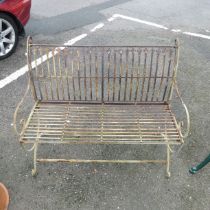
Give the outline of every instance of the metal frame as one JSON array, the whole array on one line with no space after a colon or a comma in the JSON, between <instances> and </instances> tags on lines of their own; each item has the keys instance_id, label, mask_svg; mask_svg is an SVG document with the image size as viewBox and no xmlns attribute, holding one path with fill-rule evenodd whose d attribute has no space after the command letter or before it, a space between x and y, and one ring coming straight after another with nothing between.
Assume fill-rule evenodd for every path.
<instances>
[{"instance_id":1,"label":"metal frame","mask_svg":"<svg viewBox=\"0 0 210 210\"><path fill-rule=\"evenodd\" d=\"M32 40L30 36L27 41L27 55L29 70L29 82L25 93L14 114L14 127L16 132L20 138L19 142L22 144L32 144L30 151L34 151L34 167L31 174L35 175L37 170L36 162L97 163L165 163L168 178L169 176L171 145L175 145L182 144L189 133L190 125L189 113L179 93L176 81L176 77L179 53L179 47L177 39L174 46L87 46L77 46L43 45L32 44ZM38 146L42 144L136 144L140 145L147 144L166 145L166 152L167 156L166 160L111 160L49 159L37 158ZM182 134L181 128L183 123L178 123L170 107L171 96L174 88L186 112L187 120L186 134ZM17 131L16 121L18 112L24 101L30 89L36 102L27 120L22 122L22 127L20 132ZM41 56L38 61L37 56Z\"/></svg>"}]
</instances>

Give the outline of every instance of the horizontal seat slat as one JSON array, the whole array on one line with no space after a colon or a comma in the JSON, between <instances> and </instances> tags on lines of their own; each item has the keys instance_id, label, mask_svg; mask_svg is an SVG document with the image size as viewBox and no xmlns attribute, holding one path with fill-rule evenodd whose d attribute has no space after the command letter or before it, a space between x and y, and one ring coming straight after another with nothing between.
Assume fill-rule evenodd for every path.
<instances>
[{"instance_id":1,"label":"horizontal seat slat","mask_svg":"<svg viewBox=\"0 0 210 210\"><path fill-rule=\"evenodd\" d=\"M140 137L139 133L133 133L128 132L120 133L103 133L103 134L99 132L97 133L82 133L66 132L66 136L72 134L73 137L84 137L82 136L89 137L102 137L100 138L109 137L114 137L112 138L118 137L122 137L126 136L126 138L128 138L136 136L139 138L141 137L142 138L152 137L155 138L163 138L161 134L146 134L142 133ZM42 136L55 135L62 134L62 132L60 131L52 131L44 132L40 131L40 134L41 132ZM38 133L29 131L25 133L25 136L28 135L30 136L31 135L37 136L37 134ZM174 134L170 133L170 138L172 137L176 137L180 136L178 134Z\"/></svg>"},{"instance_id":2,"label":"horizontal seat slat","mask_svg":"<svg viewBox=\"0 0 210 210\"><path fill-rule=\"evenodd\" d=\"M80 127L79 131L77 128L70 128L66 129L66 131L79 132L84 133L92 131L93 132L99 132L101 131L99 127L99 129L92 129L90 128L86 130L84 129L86 128L82 129ZM106 130L108 129L103 129L103 132L120 132L124 133L131 132L139 132L139 130L137 129L128 129L130 130L121 129L117 128L119 129L112 129ZM39 132L50 132L52 131L59 132L63 130L63 127L56 127L56 130L55 127L51 127L53 128L41 128L40 127ZM141 133L149 133L156 134L157 132L161 132L161 130L157 130L156 132L148 132L148 129L143 129L142 128ZM37 132L37 128L28 127L27 132ZM167 130L167 133L172 133L176 134L177 133L174 129L174 131L171 131ZM155 129L151 130L154 131L155 131ZM164 130L162 130L163 132L164 134Z\"/></svg>"},{"instance_id":3,"label":"horizontal seat slat","mask_svg":"<svg viewBox=\"0 0 210 210\"><path fill-rule=\"evenodd\" d=\"M117 143L117 141L151 141L157 141L166 142L166 141L161 138L154 138L148 137L150 138L145 138L141 139L134 136L135 137L131 136L129 139L126 135L126 138L113 138L113 136L108 137L104 138L98 138L98 136L82 136L82 138L74 137L68 137L62 138L56 135L47 135L45 136L38 137L34 136L26 136L22 139L31 139L35 140L40 139L45 140L47 139L52 140L59 140L63 141L68 140L87 141L85 140L94 141L99 141L97 142L103 141L110 140ZM179 138L172 137L174 138L170 138L167 142L173 141L179 141Z\"/></svg>"},{"instance_id":4,"label":"horizontal seat slat","mask_svg":"<svg viewBox=\"0 0 210 210\"><path fill-rule=\"evenodd\" d=\"M72 144L123 144L135 144L133 145L140 144L154 145L158 144L161 145L165 145L169 143L169 144L174 145L178 145L182 143L179 141L171 141L167 143L168 142L147 141L128 141L130 142L124 141L87 141L89 140L81 141L63 141L57 140L53 141L49 139L47 140L39 140L39 144ZM23 143L28 144L33 144L34 142L34 140L22 140L19 142Z\"/></svg>"},{"instance_id":5,"label":"horizontal seat slat","mask_svg":"<svg viewBox=\"0 0 210 210\"><path fill-rule=\"evenodd\" d=\"M92 120L98 120L99 124L100 122L100 117L96 118L91 118L87 119L81 118L70 118L70 119L66 121L67 120L62 120L62 118L38 118L32 119L38 122L39 121L46 121L53 120L65 122L78 122L80 123L85 122L83 123L88 122ZM140 124L143 123L160 123L160 124L162 123L166 124L170 123L174 124L173 123L172 119L140 119ZM129 123L134 124L139 123L134 121L136 120L128 119L123 119L123 122L122 119L113 119L111 120L103 117L104 123Z\"/></svg>"}]
</instances>

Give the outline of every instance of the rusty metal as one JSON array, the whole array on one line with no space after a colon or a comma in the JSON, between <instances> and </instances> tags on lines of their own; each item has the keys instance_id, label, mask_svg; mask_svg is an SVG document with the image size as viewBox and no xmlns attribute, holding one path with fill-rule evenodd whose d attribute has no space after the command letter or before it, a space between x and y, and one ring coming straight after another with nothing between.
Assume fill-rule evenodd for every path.
<instances>
[{"instance_id":1,"label":"rusty metal","mask_svg":"<svg viewBox=\"0 0 210 210\"><path fill-rule=\"evenodd\" d=\"M37 159L37 162L45 162L54 163L58 162L65 163L164 163L162 164L166 163L166 160L95 160L73 159Z\"/></svg>"},{"instance_id":2,"label":"rusty metal","mask_svg":"<svg viewBox=\"0 0 210 210\"><path fill-rule=\"evenodd\" d=\"M64 141L70 141L70 143L82 144L83 143L112 143L119 144L117 143L132 144L165 144L165 141L162 137L162 133L165 133L166 128L170 144L180 144L180 135L174 122L174 115L171 113L168 105L115 105L93 104L89 105L85 104L71 104L67 103L62 104L44 103L39 103L36 107L33 115L20 141L34 141L37 137L38 121L39 119L39 130L41 134L39 142L49 140L64 143ZM64 128L62 127L68 121L68 127ZM139 141L139 133L141 133L141 141ZM101 124L103 124L103 132L101 131Z\"/></svg>"},{"instance_id":3,"label":"rusty metal","mask_svg":"<svg viewBox=\"0 0 210 210\"><path fill-rule=\"evenodd\" d=\"M45 45L32 44L32 39L28 37L27 52L29 71L29 82L27 90L23 98L18 106L14 116L14 127L17 132L16 121L18 111L30 87L32 91L36 103L30 115L19 134L21 143L29 144L33 144L32 150L34 151L34 169L36 169L36 162L99 162L126 163L165 162L167 165L167 174L170 175L169 169L170 155L170 145L174 145L183 144L183 139L189 134L189 113L178 91L176 83L176 74L178 62L178 42L173 46L73 46ZM167 160L85 160L47 159L37 158L36 152L40 144L155 144L167 146ZM170 108L170 104L173 88L174 86L187 114L187 127L186 134L182 134L180 126ZM37 61L37 55L41 57ZM33 58L36 62L31 62Z\"/></svg>"}]
</instances>

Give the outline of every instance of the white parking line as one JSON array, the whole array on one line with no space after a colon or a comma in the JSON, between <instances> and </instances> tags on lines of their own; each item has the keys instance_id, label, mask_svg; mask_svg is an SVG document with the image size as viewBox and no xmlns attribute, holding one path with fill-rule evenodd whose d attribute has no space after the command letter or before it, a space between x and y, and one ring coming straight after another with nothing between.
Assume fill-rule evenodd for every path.
<instances>
[{"instance_id":1,"label":"white parking line","mask_svg":"<svg viewBox=\"0 0 210 210\"><path fill-rule=\"evenodd\" d=\"M182 31L179 29L171 29L172 32L180 33Z\"/></svg>"},{"instance_id":2,"label":"white parking line","mask_svg":"<svg viewBox=\"0 0 210 210\"><path fill-rule=\"evenodd\" d=\"M109 17L108 21L112 21L116 19L116 18L120 18L136 22L151 26L167 30L168 28L162 25L154 23L154 22L147 21L136 18L131 17L119 14L114 14L110 19Z\"/></svg>"},{"instance_id":3,"label":"white parking line","mask_svg":"<svg viewBox=\"0 0 210 210\"><path fill-rule=\"evenodd\" d=\"M188 32L183 32L183 34L197 37L206 39L210 39L210 36L208 36L203 34Z\"/></svg>"},{"instance_id":4,"label":"white parking line","mask_svg":"<svg viewBox=\"0 0 210 210\"><path fill-rule=\"evenodd\" d=\"M168 30L168 28L164 26L153 22L148 22L150 21L143 20L136 18L134 18L132 17L119 14L113 14L115 15L111 15L113 16L107 19L109 22L113 21L118 18L120 18L143 24L148 25L162 29L167 30ZM201 38L206 39L210 39L210 36L204 34L189 32L181 32L181 30L179 29L171 29L172 32L179 33L183 33L181 34L192 36ZM208 32L208 30L205 31Z\"/></svg>"},{"instance_id":5,"label":"white parking line","mask_svg":"<svg viewBox=\"0 0 210 210\"><path fill-rule=\"evenodd\" d=\"M28 70L28 66L26 64L25 66L21 68L15 72L11 74L5 78L0 81L0 89L4 87L8 84L17 79L21 76L25 74Z\"/></svg>"},{"instance_id":6,"label":"white parking line","mask_svg":"<svg viewBox=\"0 0 210 210\"><path fill-rule=\"evenodd\" d=\"M63 44L66 45L72 45L79 41L87 36L86 32L85 34L82 34L70 40Z\"/></svg>"},{"instance_id":7,"label":"white parking line","mask_svg":"<svg viewBox=\"0 0 210 210\"><path fill-rule=\"evenodd\" d=\"M104 23L101 23L97 25L92 29L91 28L90 32L94 32L99 29L103 27L104 27Z\"/></svg>"}]
</instances>

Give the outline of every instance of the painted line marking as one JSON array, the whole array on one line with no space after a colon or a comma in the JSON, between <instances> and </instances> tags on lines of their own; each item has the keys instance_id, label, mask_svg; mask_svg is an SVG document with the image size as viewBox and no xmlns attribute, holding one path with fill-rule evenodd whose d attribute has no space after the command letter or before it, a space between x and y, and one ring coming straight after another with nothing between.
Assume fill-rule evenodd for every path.
<instances>
[{"instance_id":1,"label":"painted line marking","mask_svg":"<svg viewBox=\"0 0 210 210\"><path fill-rule=\"evenodd\" d=\"M100 28L104 27L104 23L101 23L95 26L95 27L90 30L90 32L95 32L97 30L102 29Z\"/></svg>"},{"instance_id":2,"label":"painted line marking","mask_svg":"<svg viewBox=\"0 0 210 210\"><path fill-rule=\"evenodd\" d=\"M84 38L87 37L88 34L84 33L86 34L82 34L70 40L63 44L66 45L72 45Z\"/></svg>"},{"instance_id":3,"label":"painted line marking","mask_svg":"<svg viewBox=\"0 0 210 210\"><path fill-rule=\"evenodd\" d=\"M154 22L147 21L136 18L131 17L119 14L115 14L110 18L109 17L108 21L112 21L116 19L116 18L120 18L133 21L134 22L136 22L151 26L163 29L168 30L168 28L162 25L154 23Z\"/></svg>"},{"instance_id":4,"label":"painted line marking","mask_svg":"<svg viewBox=\"0 0 210 210\"><path fill-rule=\"evenodd\" d=\"M192 36L197 37L203 38L206 39L210 39L210 36L208 36L203 34L188 32L183 32L183 34Z\"/></svg>"},{"instance_id":5,"label":"painted line marking","mask_svg":"<svg viewBox=\"0 0 210 210\"><path fill-rule=\"evenodd\" d=\"M26 64L25 66L21 68L15 72L11 74L5 78L0 81L0 89L4 87L8 84L17 79L21 76L25 74L28 70L28 66Z\"/></svg>"},{"instance_id":6,"label":"painted line marking","mask_svg":"<svg viewBox=\"0 0 210 210\"><path fill-rule=\"evenodd\" d=\"M111 22L115 20L115 18L113 16L107 19L110 23Z\"/></svg>"},{"instance_id":7,"label":"painted line marking","mask_svg":"<svg viewBox=\"0 0 210 210\"><path fill-rule=\"evenodd\" d=\"M113 15L109 18L106 20L110 22L116 20L114 19L120 18L143 24L149 25L155 27L166 30L170 29L162 25L152 22L143 20L136 18L134 18L132 17L119 14L115 14ZM206 39L210 39L210 36L198 33L187 32L183 32L179 29L171 29L170 31L177 33L181 33L185 35L197 37ZM210 32L210 31L206 30L206 32Z\"/></svg>"},{"instance_id":8,"label":"painted line marking","mask_svg":"<svg viewBox=\"0 0 210 210\"><path fill-rule=\"evenodd\" d=\"M177 33L181 32L181 30L179 29L171 29L171 31Z\"/></svg>"}]
</instances>

